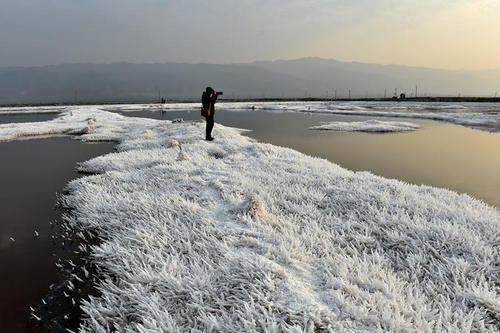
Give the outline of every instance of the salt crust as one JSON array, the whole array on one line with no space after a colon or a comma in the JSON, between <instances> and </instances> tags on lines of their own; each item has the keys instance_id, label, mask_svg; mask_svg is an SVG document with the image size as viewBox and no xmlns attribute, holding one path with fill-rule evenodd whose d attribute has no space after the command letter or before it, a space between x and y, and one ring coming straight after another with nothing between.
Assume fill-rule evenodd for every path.
<instances>
[{"instance_id":1,"label":"salt crust","mask_svg":"<svg viewBox=\"0 0 500 333\"><path fill-rule=\"evenodd\" d=\"M366 120L368 121L352 122L327 122L320 125L309 127L309 129L318 130L350 131L366 132L375 133L400 132L407 131L413 131L421 127L417 124L406 122L387 121L371 120Z\"/></svg>"},{"instance_id":2,"label":"salt crust","mask_svg":"<svg viewBox=\"0 0 500 333\"><path fill-rule=\"evenodd\" d=\"M73 211L65 218L77 229L97 235L101 242L92 246L91 257L98 268L100 296L93 297L81 306L86 316L80 332L178 332L244 332L468 332L473 331L500 332L500 284L500 211L469 196L442 189L408 184L375 176L366 172L351 172L325 160L310 157L289 149L253 142L234 129L216 125L213 143L202 140L204 123L173 123L148 119L128 118L92 107L75 107L63 112L60 117L46 122L0 125L0 140L46 135L71 134L84 141L112 140L118 142L117 151L82 163L78 169L96 174L71 181L63 203ZM179 159L180 150L190 158Z\"/></svg>"}]
</instances>

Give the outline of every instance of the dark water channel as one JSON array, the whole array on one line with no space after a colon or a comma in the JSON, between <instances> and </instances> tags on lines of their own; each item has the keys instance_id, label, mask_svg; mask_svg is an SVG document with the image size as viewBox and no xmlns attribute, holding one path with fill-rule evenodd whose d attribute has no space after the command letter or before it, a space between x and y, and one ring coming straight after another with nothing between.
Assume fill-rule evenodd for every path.
<instances>
[{"instance_id":1,"label":"dark water channel","mask_svg":"<svg viewBox=\"0 0 500 333\"><path fill-rule=\"evenodd\" d=\"M0 124L15 123L38 122L45 121L53 119L58 116L56 115L58 114L28 114L24 115L20 114L3 114L5 115L0 115Z\"/></svg>"},{"instance_id":2,"label":"dark water channel","mask_svg":"<svg viewBox=\"0 0 500 333\"><path fill-rule=\"evenodd\" d=\"M446 123L426 120L384 118L301 113L290 112L280 113L261 111L233 111L217 110L216 115L216 122L228 126L250 129L252 131L245 134L260 141L291 148L312 156L324 158L351 170L360 171L368 171L387 178L394 178L415 184L422 184L451 189L460 193L467 193L490 204L500 207L500 133L491 133ZM351 132L319 131L309 130L308 127L331 121L362 121L368 119L406 121L422 125L419 130L412 132L378 134ZM162 119L200 120L200 113L197 109L192 111L135 111L125 112L124 115ZM216 138L217 132L216 128L213 134Z\"/></svg>"},{"instance_id":3,"label":"dark water channel","mask_svg":"<svg viewBox=\"0 0 500 333\"><path fill-rule=\"evenodd\" d=\"M69 181L80 176L76 170L76 163L113 151L113 143L83 144L69 137L58 137L46 139L35 139L0 143L0 183L2 189L0 195L0 332L43 332L49 330L34 326L35 320L30 319L30 306L36 308L49 291L49 285L58 281L58 270L55 264L56 260L71 257L73 249L70 245L52 241L51 235L55 233L55 226L48 223L60 219L61 212L55 209L57 192L61 192ZM36 115L34 119L26 120L29 116L14 121L33 121L53 117ZM40 234L39 238L34 237L35 230ZM0 120L7 120L0 116Z\"/></svg>"}]
</instances>

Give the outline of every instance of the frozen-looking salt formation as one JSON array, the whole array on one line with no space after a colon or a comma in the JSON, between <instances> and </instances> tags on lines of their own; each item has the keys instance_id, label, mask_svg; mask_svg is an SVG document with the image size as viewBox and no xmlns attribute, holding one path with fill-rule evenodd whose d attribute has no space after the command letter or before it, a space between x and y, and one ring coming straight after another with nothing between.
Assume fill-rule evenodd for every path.
<instances>
[{"instance_id":1,"label":"frozen-looking salt formation","mask_svg":"<svg viewBox=\"0 0 500 333\"><path fill-rule=\"evenodd\" d=\"M57 119L36 124L0 125L0 139L20 138L26 135L77 134L85 141L116 140L118 151L80 164L80 170L96 174L71 181L63 204L73 209L67 219L78 230L95 234L101 241L91 247L91 257L97 267L100 295L85 302L82 307L87 317L81 326L81 332L119 331L124 332L328 332L499 332L500 323L499 270L500 211L476 199L446 190L381 178L366 172L351 172L325 160L310 157L289 149L253 142L234 129L216 126L214 143L203 140L204 123L175 123L146 119L128 118L91 107L80 107L65 111ZM178 159L181 150L189 159Z\"/></svg>"},{"instance_id":2,"label":"frozen-looking salt formation","mask_svg":"<svg viewBox=\"0 0 500 333\"><path fill-rule=\"evenodd\" d=\"M318 130L352 131L369 132L392 132L413 131L421 127L417 124L406 122L386 121L370 120L365 121L355 122L329 122L316 126L309 127L309 129Z\"/></svg>"}]
</instances>

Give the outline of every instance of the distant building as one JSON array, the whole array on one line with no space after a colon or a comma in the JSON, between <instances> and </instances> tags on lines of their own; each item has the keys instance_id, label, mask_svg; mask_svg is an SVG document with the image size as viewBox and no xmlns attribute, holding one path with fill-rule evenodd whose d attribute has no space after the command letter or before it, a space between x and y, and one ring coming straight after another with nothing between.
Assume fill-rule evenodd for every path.
<instances>
[{"instance_id":1,"label":"distant building","mask_svg":"<svg viewBox=\"0 0 500 333\"><path fill-rule=\"evenodd\" d=\"M401 93L400 95L400 99L406 99L406 97L405 93Z\"/></svg>"}]
</instances>

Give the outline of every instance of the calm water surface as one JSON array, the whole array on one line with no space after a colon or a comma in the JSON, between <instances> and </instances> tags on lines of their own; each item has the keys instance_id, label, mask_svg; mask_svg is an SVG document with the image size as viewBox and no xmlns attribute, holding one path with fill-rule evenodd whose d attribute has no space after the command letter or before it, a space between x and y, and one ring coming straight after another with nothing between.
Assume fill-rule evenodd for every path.
<instances>
[{"instance_id":1,"label":"calm water surface","mask_svg":"<svg viewBox=\"0 0 500 333\"><path fill-rule=\"evenodd\" d=\"M308 127L329 121L359 121L378 118L355 117L321 114L295 113L277 113L262 111L230 111L218 110L215 117L217 122L227 126L250 129L247 135L260 141L291 148L313 156L324 158L349 169L357 171L368 171L387 178L394 178L415 184L422 184L451 189L460 193L466 193L500 208L500 133L491 133L442 122L410 119L402 120L422 125L420 130L412 132L377 134L350 132L318 131L309 130ZM186 120L200 120L200 111L161 112L141 111L126 112L125 115L163 119L182 118ZM378 120L394 120L386 117ZM216 138L216 128L213 133Z\"/></svg>"},{"instance_id":2,"label":"calm water surface","mask_svg":"<svg viewBox=\"0 0 500 333\"><path fill-rule=\"evenodd\" d=\"M0 124L13 123L37 122L50 120L56 118L58 114L29 114L25 115L19 114L10 115L0 114Z\"/></svg>"},{"instance_id":3,"label":"calm water surface","mask_svg":"<svg viewBox=\"0 0 500 333\"><path fill-rule=\"evenodd\" d=\"M0 183L2 187L0 196L0 332L39 332L44 330L32 326L33 320L29 319L30 312L29 306L37 307L48 292L48 286L57 281L58 276L55 262L57 258L67 258L72 250L67 245L63 247L58 241L55 245L49 236L54 233L54 227L48 223L60 218L60 212L55 209L57 191L61 192L69 181L79 176L76 170L77 163L112 151L114 146L110 143L84 144L68 137L57 138L26 140L0 143ZM37 239L33 238L34 230L38 231L41 236ZM10 241L10 237L14 238L15 242Z\"/></svg>"}]
</instances>

